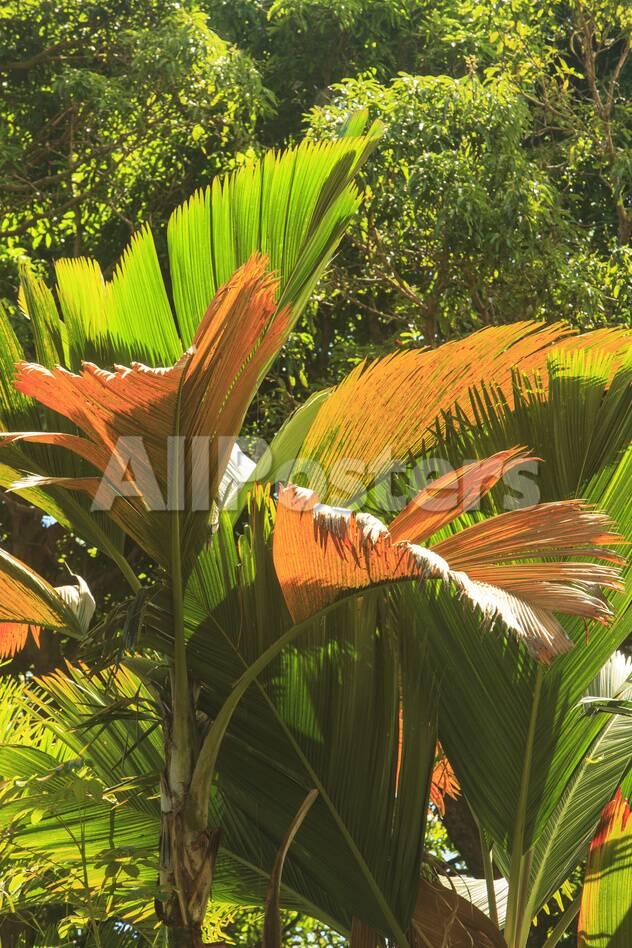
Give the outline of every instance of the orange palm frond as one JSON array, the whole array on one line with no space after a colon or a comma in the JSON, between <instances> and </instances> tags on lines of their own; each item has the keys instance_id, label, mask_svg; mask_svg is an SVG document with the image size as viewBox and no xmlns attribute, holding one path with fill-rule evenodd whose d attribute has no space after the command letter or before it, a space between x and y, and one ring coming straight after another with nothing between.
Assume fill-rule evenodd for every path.
<instances>
[{"instance_id":1,"label":"orange palm frond","mask_svg":"<svg viewBox=\"0 0 632 948\"><path fill-rule=\"evenodd\" d=\"M316 493L292 486L280 490L273 544L274 565L293 621L302 621L345 594L381 583L410 579L439 579L455 587L461 596L481 611L484 619L491 621L499 617L539 661L547 662L573 646L553 613L562 612L606 622L612 614L608 603L599 595L599 587L619 587L619 572L614 566L576 562L571 580L563 573L568 564L548 564L548 578L522 579L519 572L509 577L499 574L506 584L479 581L465 569L469 560L463 554L459 557L458 537L470 531L466 531L429 549L401 540L395 542L385 525L372 516L320 504ZM550 540L547 544L536 530L527 531L526 548L533 556L586 553L606 559L614 559L613 553L600 551L601 544L616 539L605 517L576 502L555 504L561 537L557 538L549 520ZM510 560L525 554L521 529L528 526L528 518L515 517L514 530L506 533L503 551ZM511 515L503 515L478 526L490 525ZM538 523L544 522L538 512L535 516Z\"/></svg>"},{"instance_id":2,"label":"orange palm frond","mask_svg":"<svg viewBox=\"0 0 632 948\"><path fill-rule=\"evenodd\" d=\"M632 814L629 801L619 786L614 797L603 809L598 828L591 842L587 864L579 914L577 943L580 948L605 948L609 946L624 948L632 943L632 915L630 911L630 894L632 890Z\"/></svg>"},{"instance_id":3,"label":"orange palm frond","mask_svg":"<svg viewBox=\"0 0 632 948\"><path fill-rule=\"evenodd\" d=\"M16 388L51 409L69 418L87 437L69 439L60 433L51 437L51 443L59 445L88 460L101 472L113 456L117 457L119 440L123 437L142 437L148 460L161 486L166 485L167 461L165 447L165 436L173 433L177 397L184 370L191 356L187 353L171 368L153 369L137 363L128 368L118 366L111 372L84 361L80 375L59 367L48 369L36 364L19 363L17 367ZM141 479L137 468L147 462L140 454L134 463L137 480ZM24 434L22 440L31 440L31 436Z\"/></svg>"},{"instance_id":4,"label":"orange palm frond","mask_svg":"<svg viewBox=\"0 0 632 948\"><path fill-rule=\"evenodd\" d=\"M68 450L99 468L103 469L107 466L111 455L106 449L96 445L91 441L76 435L60 432L34 432L0 432L0 445L20 442L21 441L55 446ZM18 363L18 369L22 366L26 366L26 371L35 367L31 364L25 363Z\"/></svg>"},{"instance_id":5,"label":"orange palm frond","mask_svg":"<svg viewBox=\"0 0 632 948\"><path fill-rule=\"evenodd\" d=\"M513 448L494 455L482 461L477 461L439 477L418 493L391 523L389 529L393 541L404 539L417 543L430 536L468 510L490 490L508 471L532 458L524 448Z\"/></svg>"},{"instance_id":6,"label":"orange palm frond","mask_svg":"<svg viewBox=\"0 0 632 948\"><path fill-rule=\"evenodd\" d=\"M8 622L0 622L0 658L10 658L23 649L26 644L29 632L33 635L34 642L39 646L39 641L40 627L26 623Z\"/></svg>"},{"instance_id":7,"label":"orange palm frond","mask_svg":"<svg viewBox=\"0 0 632 948\"><path fill-rule=\"evenodd\" d=\"M422 561L409 544L394 544L385 526L371 515L346 511L320 504L314 492L293 486L280 489L273 543L274 563L289 611L295 623L302 621L339 598L343 593L398 579L422 578L430 564Z\"/></svg>"},{"instance_id":8,"label":"orange palm frond","mask_svg":"<svg viewBox=\"0 0 632 948\"><path fill-rule=\"evenodd\" d=\"M187 476L180 502L186 511L185 545L195 522L204 530L205 516L191 512L192 486L203 478L210 501L216 496L230 453L249 404L263 372L283 342L290 328L289 309L277 309L278 281L268 273L266 259L255 254L216 295L198 329L192 347L170 368L151 368L138 363L108 371L86 362L78 375L61 368L50 369L27 363L18 364L16 388L70 419L85 436L27 433L8 435L5 440L19 438L59 445L90 462L102 476L66 479L30 477L18 486L55 483L92 494L109 486L105 472L117 475L110 484L113 518L142 547L162 563L165 558L164 520L159 517L169 499L170 456L168 446L169 436L183 436ZM191 451L196 439L208 439L208 447L197 453ZM125 496L114 486L125 481ZM124 456L120 450L121 438L126 439Z\"/></svg>"},{"instance_id":9,"label":"orange palm frond","mask_svg":"<svg viewBox=\"0 0 632 948\"><path fill-rule=\"evenodd\" d=\"M601 354L613 357L613 362L611 368L612 373L618 370L630 353L631 338L629 329L622 327L605 327L587 333L570 335L560 344L559 349L563 354L585 351L597 351Z\"/></svg>"},{"instance_id":10,"label":"orange palm frond","mask_svg":"<svg viewBox=\"0 0 632 948\"><path fill-rule=\"evenodd\" d=\"M386 472L394 459L406 458L432 446L436 439L435 425L442 429L445 416L451 414L458 402L461 419L474 422L475 414L468 395L472 387L485 384L492 399L510 398L516 373L536 378L534 384L546 388L546 360L556 351L563 353L580 347L584 350L602 345L621 358L630 348L630 335L619 329L605 334L600 330L577 337L565 323L546 326L532 321L486 328L463 339L450 341L435 349L405 351L358 366L336 387L322 407L304 442L302 456L319 462L311 470L309 484L327 503L346 503L349 499L348 478L341 479L338 472L349 460L363 468L356 476L365 486Z\"/></svg>"},{"instance_id":11,"label":"orange palm frond","mask_svg":"<svg viewBox=\"0 0 632 948\"><path fill-rule=\"evenodd\" d=\"M472 577L484 579L489 577L481 571L505 560L527 559L542 556L579 555L593 555L618 564L622 562L621 557L604 547L622 542L621 536L615 532L610 518L596 511L582 500L568 500L560 502L545 503L517 509L477 523L434 545L433 549L442 556L449 559L454 568L467 570Z\"/></svg>"},{"instance_id":12,"label":"orange palm frond","mask_svg":"<svg viewBox=\"0 0 632 948\"><path fill-rule=\"evenodd\" d=\"M431 778L430 795L430 800L436 807L441 816L445 816L445 797L448 796L454 799L460 794L460 785L452 767L440 744L437 744L435 762Z\"/></svg>"}]
</instances>

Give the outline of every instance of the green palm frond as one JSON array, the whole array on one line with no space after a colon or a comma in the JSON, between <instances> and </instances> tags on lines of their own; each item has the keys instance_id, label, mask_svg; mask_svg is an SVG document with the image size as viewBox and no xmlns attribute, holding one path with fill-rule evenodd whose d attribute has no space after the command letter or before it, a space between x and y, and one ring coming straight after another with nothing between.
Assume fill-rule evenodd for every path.
<instances>
[{"instance_id":1,"label":"green palm frond","mask_svg":"<svg viewBox=\"0 0 632 948\"><path fill-rule=\"evenodd\" d=\"M218 179L205 191L198 192L171 216L168 233L170 265L175 307L183 345L188 345L200 320L217 289L256 251L268 254L272 269L281 276L280 306L290 304L297 317L336 247L358 204L358 194L350 182L375 145L381 130L375 125L366 136L357 134L359 125L352 135L330 142L307 142L281 153L270 151L262 160L249 163L222 181Z\"/></svg>"},{"instance_id":2,"label":"green palm frond","mask_svg":"<svg viewBox=\"0 0 632 948\"><path fill-rule=\"evenodd\" d=\"M577 865L585 858L589 842L596 825L603 802L608 799L626 771L632 758L632 721L614 716L604 720L598 734L575 770L534 848L530 874L528 907L524 910L534 915L545 904ZM632 662L617 651L608 661L589 691L605 701L632 696Z\"/></svg>"},{"instance_id":3,"label":"green palm frond","mask_svg":"<svg viewBox=\"0 0 632 948\"><path fill-rule=\"evenodd\" d=\"M333 142L306 141L282 152L271 151L197 193L174 212L168 225L168 250L173 309L152 235L147 226L140 229L124 252L111 280L106 282L96 261L85 259L61 260L56 267L58 305L52 292L24 268L22 300L32 324L38 362L49 367L58 363L77 370L81 359L92 359L103 365L141 360L151 366L173 364L190 344L200 322L217 290L255 253L266 254L281 280L280 306L290 305L296 320L358 206L359 196L352 179L379 140L380 128L374 125L366 134L343 137Z\"/></svg>"},{"instance_id":4,"label":"green palm frond","mask_svg":"<svg viewBox=\"0 0 632 948\"><path fill-rule=\"evenodd\" d=\"M630 892L632 881L632 862L631 858L632 830L630 799L632 792L632 770L622 781L616 792L604 807L597 830L591 842L579 911L577 944L583 948L626 948L632 937L632 914L630 910Z\"/></svg>"}]
</instances>

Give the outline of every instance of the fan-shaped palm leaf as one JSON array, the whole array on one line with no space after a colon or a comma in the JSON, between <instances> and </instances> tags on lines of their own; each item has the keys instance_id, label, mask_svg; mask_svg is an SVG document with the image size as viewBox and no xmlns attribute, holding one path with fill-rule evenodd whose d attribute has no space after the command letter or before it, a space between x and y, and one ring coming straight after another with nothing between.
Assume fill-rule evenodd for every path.
<instances>
[{"instance_id":1,"label":"fan-shaped palm leaf","mask_svg":"<svg viewBox=\"0 0 632 948\"><path fill-rule=\"evenodd\" d=\"M587 554L617 560L613 553L599 549L618 540L609 529L609 520L580 504L562 503L517 510L475 525L428 549L403 540L395 542L386 527L372 516L320 504L314 492L290 486L280 492L274 544L276 570L289 609L295 621L303 620L347 592L387 582L409 579L438 579L454 585L463 598L479 609L487 623L497 617L524 642L535 657L547 661L573 646L553 614L557 611L607 622L612 615L606 602L592 590L600 586L620 588L617 569L588 562L498 565L498 561L546 555ZM401 536L407 522L412 530L420 528L405 511L406 520L395 523ZM462 511L458 503L451 513L443 511L442 520L452 519ZM470 469L454 474L457 483L469 480ZM505 457L496 463L497 473L503 470Z\"/></svg>"},{"instance_id":2,"label":"fan-shaped palm leaf","mask_svg":"<svg viewBox=\"0 0 632 948\"><path fill-rule=\"evenodd\" d=\"M67 479L31 477L13 487L54 483L90 492L101 509L111 510L117 524L159 562L168 565L171 553L168 538L169 521L159 514L167 508L188 511L188 520L180 530L184 561L190 559L191 529L197 529L197 543L203 536L211 498L216 496L245 413L266 365L285 339L289 328L289 312L276 306L276 283L267 272L264 259L253 257L217 295L200 326L191 349L169 369L152 369L137 363L108 373L86 362L80 374L23 363L18 366L17 389L71 420L85 436L41 433L7 434L3 440L50 443L75 453L95 467L99 476ZM173 446L183 449L181 460L169 452ZM177 487L178 467L189 462ZM196 439L202 450L193 454Z\"/></svg>"},{"instance_id":3,"label":"fan-shaped palm leaf","mask_svg":"<svg viewBox=\"0 0 632 948\"><path fill-rule=\"evenodd\" d=\"M324 502L349 505L355 497L390 470L394 464L438 445L450 419L466 426L477 420L477 401L468 399L469 390L485 383L490 408L503 405L512 392L516 375L528 376L527 390L546 397L547 382L546 365L552 354L557 359L570 350L585 352L608 347L608 372L612 375L629 354L629 335L623 331L596 331L576 339L564 323L544 328L538 323L527 322L488 328L460 340L451 341L433 350L411 350L356 367L330 395L307 434L295 469L303 471L307 486L316 491ZM534 449L533 441L508 439L487 454L523 443ZM366 406L371 405L371 424L366 424Z\"/></svg>"}]
</instances>

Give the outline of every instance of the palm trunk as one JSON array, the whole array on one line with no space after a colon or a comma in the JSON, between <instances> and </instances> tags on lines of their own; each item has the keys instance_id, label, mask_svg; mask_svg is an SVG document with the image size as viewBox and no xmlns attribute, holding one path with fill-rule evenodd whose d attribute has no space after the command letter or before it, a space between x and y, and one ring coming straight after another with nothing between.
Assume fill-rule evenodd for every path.
<instances>
[{"instance_id":1,"label":"palm trunk","mask_svg":"<svg viewBox=\"0 0 632 948\"><path fill-rule=\"evenodd\" d=\"M158 913L165 925L172 930L175 943L196 948L203 945L202 928L210 895L220 836L219 830L208 827L208 804L212 775L202 788L202 803L198 806L191 806L191 787L200 744L196 714L195 692L187 664L183 601L184 593L180 523L180 511L176 508L171 511L171 568L170 573L174 631L174 653L170 676L171 706L164 710L165 769L161 782L160 882L164 897ZM174 497L180 495L176 479Z\"/></svg>"},{"instance_id":2,"label":"palm trunk","mask_svg":"<svg viewBox=\"0 0 632 948\"><path fill-rule=\"evenodd\" d=\"M201 944L201 930L210 896L220 836L219 829L187 827L182 812L173 810L162 813L162 851L167 857L161 865L161 884L165 885L168 893L163 908L165 925L175 928L184 928L191 933L191 945Z\"/></svg>"},{"instance_id":3,"label":"palm trunk","mask_svg":"<svg viewBox=\"0 0 632 948\"><path fill-rule=\"evenodd\" d=\"M201 932L210 896L221 831L217 828L209 828L206 815L196 815L196 810L187 806L192 768L187 761L177 760L184 755L190 759L189 747L180 748L172 741L168 729L165 736L166 766L161 782L160 883L164 901L157 907L159 917L169 929L171 944L196 948L204 944ZM189 772L189 779L183 785L182 774Z\"/></svg>"}]
</instances>

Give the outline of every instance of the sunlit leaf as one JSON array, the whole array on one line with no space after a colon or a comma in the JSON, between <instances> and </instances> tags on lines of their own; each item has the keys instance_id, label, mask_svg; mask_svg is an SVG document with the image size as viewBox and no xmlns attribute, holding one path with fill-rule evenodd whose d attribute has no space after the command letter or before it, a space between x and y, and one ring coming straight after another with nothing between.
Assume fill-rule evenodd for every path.
<instances>
[{"instance_id":1,"label":"sunlit leaf","mask_svg":"<svg viewBox=\"0 0 632 948\"><path fill-rule=\"evenodd\" d=\"M489 621L498 618L543 662L573 647L553 613L562 612L607 622L612 615L607 602L593 592L593 587L621 587L616 568L591 562L495 565L497 561L564 554L588 554L618 561L614 554L600 548L618 539L609 530L609 520L580 504L568 503L521 509L481 522L428 549L405 541L394 541L386 526L372 516L320 504L315 492L290 486L281 490L274 539L275 568L289 609L295 621L301 621L348 592L383 583L412 579L439 579L452 586Z\"/></svg>"},{"instance_id":2,"label":"sunlit leaf","mask_svg":"<svg viewBox=\"0 0 632 948\"><path fill-rule=\"evenodd\" d=\"M632 824L629 795L632 783L628 777L623 788L619 787L614 797L604 808L597 831L591 843L583 888L578 926L578 945L582 948L627 948L632 940L632 913L630 909L630 893L632 889Z\"/></svg>"}]
</instances>

